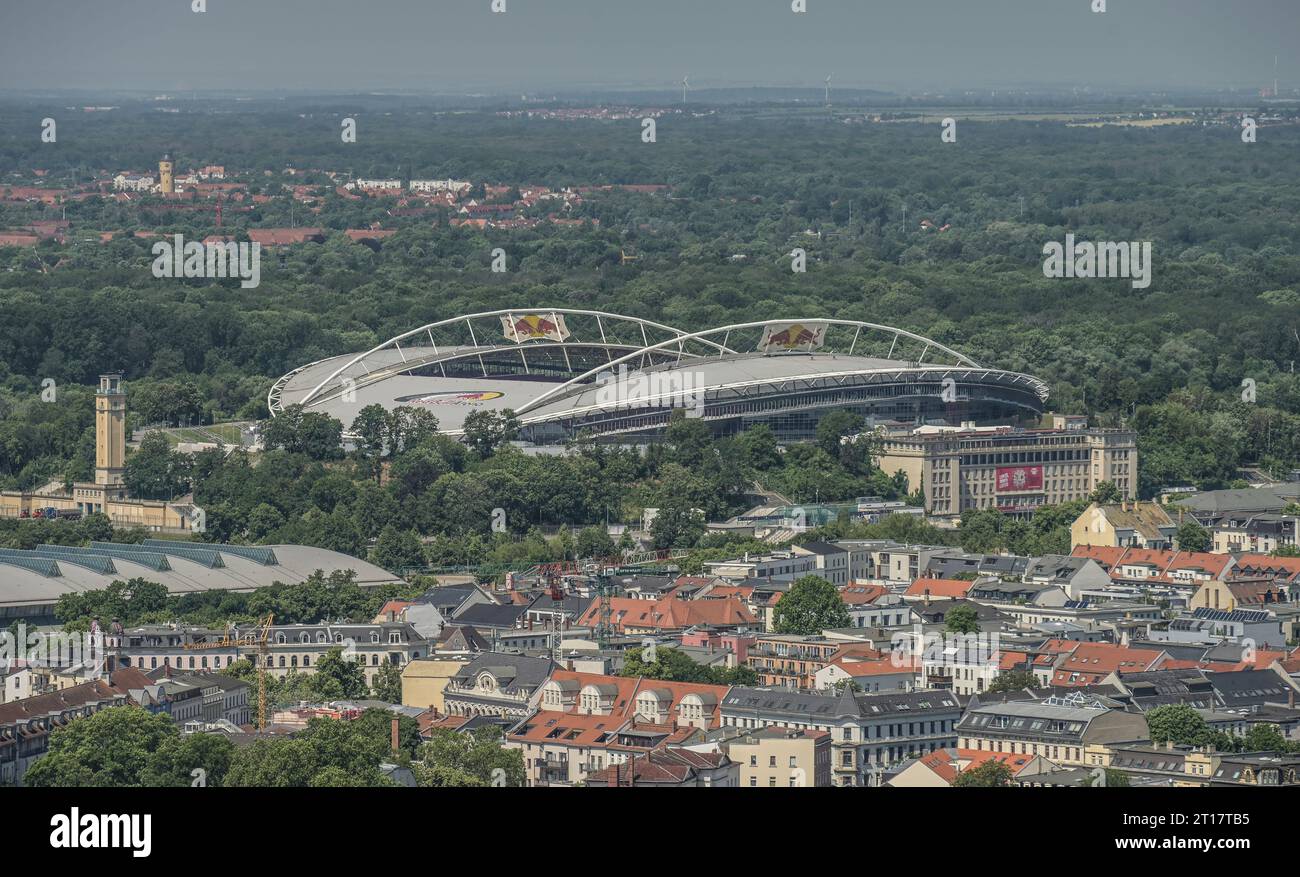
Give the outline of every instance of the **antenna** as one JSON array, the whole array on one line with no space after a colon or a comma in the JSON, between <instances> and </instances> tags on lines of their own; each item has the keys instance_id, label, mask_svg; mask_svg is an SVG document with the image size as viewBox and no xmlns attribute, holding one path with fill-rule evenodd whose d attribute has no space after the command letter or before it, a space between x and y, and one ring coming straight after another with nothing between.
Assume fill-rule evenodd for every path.
<instances>
[{"instance_id":1,"label":"antenna","mask_svg":"<svg viewBox=\"0 0 1300 877\"><path fill-rule=\"evenodd\" d=\"M687 98L687 93L689 86L688 75L684 75L681 80L682 88L682 102L686 104Z\"/></svg>"}]
</instances>

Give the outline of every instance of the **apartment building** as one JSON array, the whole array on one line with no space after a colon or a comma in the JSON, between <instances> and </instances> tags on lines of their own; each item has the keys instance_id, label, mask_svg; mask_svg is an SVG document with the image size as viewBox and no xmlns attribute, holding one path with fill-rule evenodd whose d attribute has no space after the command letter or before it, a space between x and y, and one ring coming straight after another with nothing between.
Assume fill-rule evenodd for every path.
<instances>
[{"instance_id":1,"label":"apartment building","mask_svg":"<svg viewBox=\"0 0 1300 877\"><path fill-rule=\"evenodd\" d=\"M814 573L837 587L845 586L851 582L850 574L849 553L846 549L835 544L823 542L809 542L801 545L794 545L790 548L796 556L812 557L814 562Z\"/></svg>"},{"instance_id":2,"label":"apartment building","mask_svg":"<svg viewBox=\"0 0 1300 877\"><path fill-rule=\"evenodd\" d=\"M727 691L725 686L674 682L569 671L555 671L541 687L538 708L508 733L505 746L522 750L529 785L573 785L585 781L591 774L660 748L702 741L705 731L719 727L719 704Z\"/></svg>"},{"instance_id":3,"label":"apartment building","mask_svg":"<svg viewBox=\"0 0 1300 877\"><path fill-rule=\"evenodd\" d=\"M960 748L1045 757L1057 764L1079 766L1088 764L1087 747L1096 744L1142 741L1150 739L1144 716L1110 706L1098 698L1079 693L1064 697L1050 697L1041 701L1015 701L981 704L969 709L956 728Z\"/></svg>"},{"instance_id":4,"label":"apartment building","mask_svg":"<svg viewBox=\"0 0 1300 877\"><path fill-rule=\"evenodd\" d=\"M885 771L919 755L956 745L956 726L963 708L952 692L934 691L856 693L846 686L838 695L736 686L728 692L720 707L723 727L753 730L771 727L825 731L831 734L833 786L880 786Z\"/></svg>"},{"instance_id":5,"label":"apartment building","mask_svg":"<svg viewBox=\"0 0 1300 877\"><path fill-rule=\"evenodd\" d=\"M447 682L443 691L444 708L447 714L469 716L482 715L505 718L517 721L526 718L530 710L530 699L557 666L550 659L488 652L463 665Z\"/></svg>"},{"instance_id":6,"label":"apartment building","mask_svg":"<svg viewBox=\"0 0 1300 877\"><path fill-rule=\"evenodd\" d=\"M808 689L814 687L816 674L838 658L850 655L862 658L880 658L880 652L868 645L860 643L848 643L818 635L807 636L795 634L764 634L756 637L747 650L744 664L758 675L760 685L792 689Z\"/></svg>"},{"instance_id":7,"label":"apartment building","mask_svg":"<svg viewBox=\"0 0 1300 877\"><path fill-rule=\"evenodd\" d=\"M275 626L269 629L267 645L267 669L275 676L282 677L292 672L311 673L321 657L334 647L343 650L345 656L362 664L367 682L371 685L383 662L401 666L428 653L427 641L407 622L385 622L378 624L335 624ZM147 625L105 635L105 649L115 666L134 667L146 672L163 668L185 672L211 672L227 668L235 661L245 657L256 665L260 659L260 646L247 640L257 635L255 628L233 628L229 631L204 628L167 625ZM245 641L237 645L221 645L229 639Z\"/></svg>"},{"instance_id":8,"label":"apartment building","mask_svg":"<svg viewBox=\"0 0 1300 877\"><path fill-rule=\"evenodd\" d=\"M923 488L926 510L932 516L955 517L969 509L996 509L1008 514L1027 516L1039 507L1086 498L1103 480L1114 483L1126 499L1137 496L1137 464L1136 433L1131 430L1080 428L1028 430L1006 426L982 427L967 425L960 427L923 426L906 432L883 433L877 461L885 472L904 471L912 489Z\"/></svg>"},{"instance_id":9,"label":"apartment building","mask_svg":"<svg viewBox=\"0 0 1300 877\"><path fill-rule=\"evenodd\" d=\"M769 726L734 739L728 747L728 755L739 767L739 786L744 787L772 788L787 787L828 787L832 785L831 762L831 737L830 732Z\"/></svg>"}]
</instances>

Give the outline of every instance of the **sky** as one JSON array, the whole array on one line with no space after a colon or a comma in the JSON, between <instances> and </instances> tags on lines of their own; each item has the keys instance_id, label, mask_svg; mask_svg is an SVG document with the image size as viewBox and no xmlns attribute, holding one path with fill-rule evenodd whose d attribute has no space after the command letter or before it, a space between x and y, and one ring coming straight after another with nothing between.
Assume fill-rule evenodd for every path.
<instances>
[{"instance_id":1,"label":"sky","mask_svg":"<svg viewBox=\"0 0 1300 877\"><path fill-rule=\"evenodd\" d=\"M688 74L693 87L819 86L829 74L833 85L906 91L1033 86L1160 89L1258 88L1272 83L1275 54L1283 90L1300 84L1300 60L1293 52L1300 25L1300 0L1107 0L1105 13L1092 12L1093 0L806 0L807 12L793 13L790 0L505 0L505 13L492 13L492 0L205 0L206 12L194 13L190 0L0 0L0 89L20 91L59 89L361 92L387 89L439 93L536 94L569 88L667 87Z\"/></svg>"}]
</instances>

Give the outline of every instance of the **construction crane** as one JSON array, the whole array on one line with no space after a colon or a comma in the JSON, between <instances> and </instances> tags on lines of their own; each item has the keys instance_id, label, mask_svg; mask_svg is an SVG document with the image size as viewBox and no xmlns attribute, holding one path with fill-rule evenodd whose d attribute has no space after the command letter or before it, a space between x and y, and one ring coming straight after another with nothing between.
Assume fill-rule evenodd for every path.
<instances>
[{"instance_id":1,"label":"construction crane","mask_svg":"<svg viewBox=\"0 0 1300 877\"><path fill-rule=\"evenodd\" d=\"M253 647L257 649L258 704L257 727L260 731L267 726L267 704L266 671L269 655L269 636L274 618L273 613L269 613L258 621L257 626L246 634L238 634L231 625L227 625L222 638L210 642L186 643L183 647L188 650L209 650L223 648Z\"/></svg>"}]
</instances>

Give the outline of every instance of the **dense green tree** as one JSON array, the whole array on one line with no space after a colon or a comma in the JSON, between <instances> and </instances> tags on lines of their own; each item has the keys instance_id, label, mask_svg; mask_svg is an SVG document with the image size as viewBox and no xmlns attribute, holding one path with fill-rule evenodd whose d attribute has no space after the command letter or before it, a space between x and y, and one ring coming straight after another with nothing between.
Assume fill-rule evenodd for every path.
<instances>
[{"instance_id":1,"label":"dense green tree","mask_svg":"<svg viewBox=\"0 0 1300 877\"><path fill-rule=\"evenodd\" d=\"M402 703L402 679L401 672L397 665L390 663L383 663L375 675L373 687L373 695L376 699L394 703Z\"/></svg>"},{"instance_id":2,"label":"dense green tree","mask_svg":"<svg viewBox=\"0 0 1300 877\"><path fill-rule=\"evenodd\" d=\"M150 431L143 439L138 450L127 458L123 479L128 489L136 497L148 499L172 499L188 492L191 461L187 455L173 451L164 434Z\"/></svg>"},{"instance_id":3,"label":"dense green tree","mask_svg":"<svg viewBox=\"0 0 1300 877\"><path fill-rule=\"evenodd\" d=\"M169 716L152 714L133 706L108 708L55 730L51 733L48 753L33 764L27 772L23 782L32 787L124 787L141 786L154 755L165 742L179 736L176 727Z\"/></svg>"},{"instance_id":4,"label":"dense green tree","mask_svg":"<svg viewBox=\"0 0 1300 877\"><path fill-rule=\"evenodd\" d=\"M980 629L979 625L977 608L970 604L960 604L949 609L944 615L945 629L948 633L961 634L971 634L978 633Z\"/></svg>"},{"instance_id":5,"label":"dense green tree","mask_svg":"<svg viewBox=\"0 0 1300 877\"><path fill-rule=\"evenodd\" d=\"M465 734L441 729L434 730L430 739L419 747L415 769L420 786L461 785L467 777L475 785L522 786L525 780L524 764L521 750L503 748L500 743L501 731L496 728L480 728Z\"/></svg>"},{"instance_id":6,"label":"dense green tree","mask_svg":"<svg viewBox=\"0 0 1300 877\"><path fill-rule=\"evenodd\" d=\"M958 774L952 785L956 787L990 788L995 787L1005 787L1010 785L1013 775L1011 768L1000 760L991 759L975 767L963 771Z\"/></svg>"},{"instance_id":7,"label":"dense green tree","mask_svg":"<svg viewBox=\"0 0 1300 877\"><path fill-rule=\"evenodd\" d=\"M791 633L803 635L816 635L827 629L847 627L851 623L848 610L838 591L829 581L814 575L806 575L795 582L781 597L773 611L776 633Z\"/></svg>"},{"instance_id":8,"label":"dense green tree","mask_svg":"<svg viewBox=\"0 0 1300 877\"><path fill-rule=\"evenodd\" d=\"M999 693L1011 691L1019 691L1025 689L1037 689L1041 687L1035 675L1029 671L1016 669L1002 672L989 684L988 693Z\"/></svg>"},{"instance_id":9,"label":"dense green tree","mask_svg":"<svg viewBox=\"0 0 1300 877\"><path fill-rule=\"evenodd\" d=\"M1178 548L1185 551L1200 552L1209 551L1212 547L1212 537L1210 532L1193 520L1187 520L1178 526L1175 536L1175 542Z\"/></svg>"}]
</instances>

